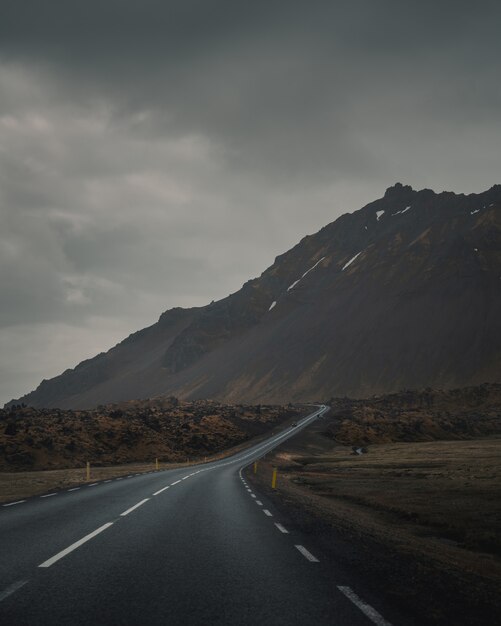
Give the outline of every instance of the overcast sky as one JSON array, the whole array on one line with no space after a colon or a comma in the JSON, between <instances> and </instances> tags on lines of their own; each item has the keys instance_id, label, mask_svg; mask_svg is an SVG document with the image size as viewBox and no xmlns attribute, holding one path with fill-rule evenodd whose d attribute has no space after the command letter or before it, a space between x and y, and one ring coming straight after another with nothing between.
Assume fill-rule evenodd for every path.
<instances>
[{"instance_id":1,"label":"overcast sky","mask_svg":"<svg viewBox=\"0 0 501 626\"><path fill-rule=\"evenodd\" d=\"M0 0L0 404L29 391L40 382L111 346L135 330L155 322L161 312L174 306L201 305L229 294L262 271L303 236L378 197L396 181L440 191L479 192L501 182L501 147L500 5L498 1L426 0L274 1L172 0Z\"/></svg>"}]
</instances>

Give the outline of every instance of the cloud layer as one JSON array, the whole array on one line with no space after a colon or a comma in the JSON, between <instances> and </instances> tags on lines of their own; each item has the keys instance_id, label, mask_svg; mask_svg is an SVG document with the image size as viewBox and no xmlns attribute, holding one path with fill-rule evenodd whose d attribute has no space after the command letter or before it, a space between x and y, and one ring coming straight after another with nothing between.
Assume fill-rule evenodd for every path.
<instances>
[{"instance_id":1,"label":"cloud layer","mask_svg":"<svg viewBox=\"0 0 501 626\"><path fill-rule=\"evenodd\" d=\"M115 1L61 2L4 2L0 31L0 342L0 403L27 391L46 378L111 345L134 330L152 322L168 307L199 305L224 296L261 271L302 236L381 195L395 181L465 193L479 191L499 182L501 130L500 42L497 31L501 12L497 3L364 1L338 2Z\"/></svg>"}]
</instances>

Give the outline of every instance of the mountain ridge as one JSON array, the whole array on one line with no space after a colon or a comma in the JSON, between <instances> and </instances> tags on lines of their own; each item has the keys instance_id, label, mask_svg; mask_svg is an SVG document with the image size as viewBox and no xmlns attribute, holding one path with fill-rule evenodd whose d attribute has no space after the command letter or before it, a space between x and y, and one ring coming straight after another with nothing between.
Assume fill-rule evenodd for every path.
<instances>
[{"instance_id":1,"label":"mountain ridge","mask_svg":"<svg viewBox=\"0 0 501 626\"><path fill-rule=\"evenodd\" d=\"M109 350L48 381L17 401L41 407L84 408L106 403L173 393L187 399L211 398L234 402L262 402L307 401L338 395L364 396L412 387L440 386L450 387L501 380L501 185L497 185L480 194L436 193L428 189L418 190L398 182L378 199L352 213L346 213L282 254L258 277L247 281L239 291L203 307L188 309L174 308L163 313L156 324L133 334Z\"/></svg>"}]
</instances>

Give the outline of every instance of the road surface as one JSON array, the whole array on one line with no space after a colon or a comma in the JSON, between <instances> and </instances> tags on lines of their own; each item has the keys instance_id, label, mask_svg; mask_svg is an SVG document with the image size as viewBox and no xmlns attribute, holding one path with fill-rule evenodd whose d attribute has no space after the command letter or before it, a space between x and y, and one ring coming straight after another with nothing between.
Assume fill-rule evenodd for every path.
<instances>
[{"instance_id":1,"label":"road surface","mask_svg":"<svg viewBox=\"0 0 501 626\"><path fill-rule=\"evenodd\" d=\"M364 593L350 575L318 553L298 531L287 527L287 520L278 514L271 503L250 488L240 470L326 412L324 405L292 427L226 459L208 464L132 476L83 486L0 506L0 624L10 625L207 625L214 624L367 626L374 623L383 626L389 624L380 605Z\"/></svg>"}]
</instances>

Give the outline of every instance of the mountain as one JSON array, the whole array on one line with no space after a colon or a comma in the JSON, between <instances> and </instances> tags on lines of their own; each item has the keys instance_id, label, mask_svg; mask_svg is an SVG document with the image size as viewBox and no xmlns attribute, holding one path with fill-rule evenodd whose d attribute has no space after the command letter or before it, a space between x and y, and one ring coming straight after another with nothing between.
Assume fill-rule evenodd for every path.
<instances>
[{"instance_id":1,"label":"mountain","mask_svg":"<svg viewBox=\"0 0 501 626\"><path fill-rule=\"evenodd\" d=\"M428 386L449 388L501 381L501 184L479 194L436 193L427 189L418 191L398 183L386 191L384 197L351 214L345 214L279 257L260 277L246 282L238 292L204 307L188 309L175 308L162 314L157 324L136 333L111 349L52 379L43 381L36 390L15 401L39 407L84 408L106 403L169 394L188 399L211 398L229 402L271 402L306 401L345 395L358 397Z\"/></svg>"}]
</instances>

